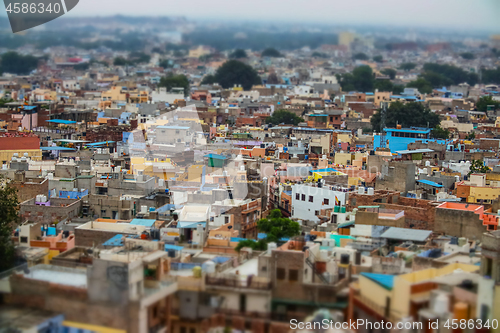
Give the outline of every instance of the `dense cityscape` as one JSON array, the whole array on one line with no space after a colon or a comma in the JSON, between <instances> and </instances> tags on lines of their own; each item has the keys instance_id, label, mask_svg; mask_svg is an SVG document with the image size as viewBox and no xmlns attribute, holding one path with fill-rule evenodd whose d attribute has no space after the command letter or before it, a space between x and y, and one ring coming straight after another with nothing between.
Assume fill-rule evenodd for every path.
<instances>
[{"instance_id":1,"label":"dense cityscape","mask_svg":"<svg viewBox=\"0 0 500 333\"><path fill-rule=\"evenodd\" d=\"M377 333L500 332L500 82L500 28L496 31L390 27L262 22L198 21L179 16L137 17L120 16L62 17L33 29L13 34L5 17L0 20L0 332L130 333L286 333L290 332Z\"/></svg>"}]
</instances>

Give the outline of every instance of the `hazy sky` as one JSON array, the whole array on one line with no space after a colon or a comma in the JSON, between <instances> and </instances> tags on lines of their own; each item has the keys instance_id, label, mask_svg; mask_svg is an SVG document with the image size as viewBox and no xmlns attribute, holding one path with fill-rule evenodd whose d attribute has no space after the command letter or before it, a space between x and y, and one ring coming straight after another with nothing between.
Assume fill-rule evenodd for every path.
<instances>
[{"instance_id":1,"label":"hazy sky","mask_svg":"<svg viewBox=\"0 0 500 333\"><path fill-rule=\"evenodd\" d=\"M320 23L359 24L427 26L442 27L459 27L466 30L500 30L500 0L340 0L209 0L186 0L182 1L160 0L81 0L71 13L73 15L114 15L118 14L131 15L180 15L189 18L199 18L204 17L230 19L259 19L263 20L276 19L281 21L288 19L299 22L316 22Z\"/></svg>"}]
</instances>

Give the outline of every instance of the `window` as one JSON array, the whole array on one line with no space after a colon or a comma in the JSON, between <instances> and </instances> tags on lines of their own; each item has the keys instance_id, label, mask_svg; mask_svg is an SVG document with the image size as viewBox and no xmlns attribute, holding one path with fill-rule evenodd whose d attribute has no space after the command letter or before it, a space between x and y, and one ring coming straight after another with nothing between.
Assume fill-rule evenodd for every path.
<instances>
[{"instance_id":1,"label":"window","mask_svg":"<svg viewBox=\"0 0 500 333\"><path fill-rule=\"evenodd\" d=\"M329 205L329 199L328 198L324 198L324 203L325 205Z\"/></svg>"},{"instance_id":2,"label":"window","mask_svg":"<svg viewBox=\"0 0 500 333\"><path fill-rule=\"evenodd\" d=\"M181 132L178 130L176 130L176 134L179 134Z\"/></svg>"},{"instance_id":3,"label":"window","mask_svg":"<svg viewBox=\"0 0 500 333\"><path fill-rule=\"evenodd\" d=\"M294 269L290 269L292 270L289 270L289 281L298 281L298 270Z\"/></svg>"},{"instance_id":4,"label":"window","mask_svg":"<svg viewBox=\"0 0 500 333\"><path fill-rule=\"evenodd\" d=\"M262 266L261 269L262 272L267 272L267 266Z\"/></svg>"},{"instance_id":5,"label":"window","mask_svg":"<svg viewBox=\"0 0 500 333\"><path fill-rule=\"evenodd\" d=\"M301 197L302 201L305 201L305 194L302 194L302 199Z\"/></svg>"},{"instance_id":6,"label":"window","mask_svg":"<svg viewBox=\"0 0 500 333\"><path fill-rule=\"evenodd\" d=\"M315 216L318 216L319 215L319 211L317 209L315 212Z\"/></svg>"},{"instance_id":7,"label":"window","mask_svg":"<svg viewBox=\"0 0 500 333\"><path fill-rule=\"evenodd\" d=\"M277 268L277 279L280 280L284 280L285 278L285 269L283 268Z\"/></svg>"},{"instance_id":8,"label":"window","mask_svg":"<svg viewBox=\"0 0 500 333\"><path fill-rule=\"evenodd\" d=\"M225 216L224 218L225 222L225 224L229 223L229 216Z\"/></svg>"},{"instance_id":9,"label":"window","mask_svg":"<svg viewBox=\"0 0 500 333\"><path fill-rule=\"evenodd\" d=\"M313 202L313 196L309 196L309 202Z\"/></svg>"},{"instance_id":10,"label":"window","mask_svg":"<svg viewBox=\"0 0 500 333\"><path fill-rule=\"evenodd\" d=\"M300 200L300 194L297 193L296 196L296 200Z\"/></svg>"},{"instance_id":11,"label":"window","mask_svg":"<svg viewBox=\"0 0 500 333\"><path fill-rule=\"evenodd\" d=\"M21 243L28 243L28 237L24 236L22 236L21 239Z\"/></svg>"},{"instance_id":12,"label":"window","mask_svg":"<svg viewBox=\"0 0 500 333\"><path fill-rule=\"evenodd\" d=\"M105 217L106 213L106 210L102 209L101 212L101 217Z\"/></svg>"},{"instance_id":13,"label":"window","mask_svg":"<svg viewBox=\"0 0 500 333\"><path fill-rule=\"evenodd\" d=\"M187 331L186 327L182 326L180 328L180 333L187 333Z\"/></svg>"}]
</instances>

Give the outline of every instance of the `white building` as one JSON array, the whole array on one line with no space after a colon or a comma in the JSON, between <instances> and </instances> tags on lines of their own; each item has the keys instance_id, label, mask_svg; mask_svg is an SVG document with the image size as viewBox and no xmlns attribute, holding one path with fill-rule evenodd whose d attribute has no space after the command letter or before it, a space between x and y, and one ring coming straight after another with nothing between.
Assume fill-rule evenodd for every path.
<instances>
[{"instance_id":1,"label":"white building","mask_svg":"<svg viewBox=\"0 0 500 333\"><path fill-rule=\"evenodd\" d=\"M319 222L319 218L317 217L322 209L333 208L337 200L341 206L345 205L347 199L347 192L335 191L329 185L325 185L322 187L313 186L310 184L296 184L292 186L292 218L308 220Z\"/></svg>"}]
</instances>

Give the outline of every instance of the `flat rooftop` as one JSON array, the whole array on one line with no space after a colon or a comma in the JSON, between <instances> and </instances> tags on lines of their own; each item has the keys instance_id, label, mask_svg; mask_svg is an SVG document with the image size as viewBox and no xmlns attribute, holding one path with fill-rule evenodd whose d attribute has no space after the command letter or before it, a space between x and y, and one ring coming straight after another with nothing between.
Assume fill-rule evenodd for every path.
<instances>
[{"instance_id":1,"label":"flat rooftop","mask_svg":"<svg viewBox=\"0 0 500 333\"><path fill-rule=\"evenodd\" d=\"M85 270L71 268L52 265L37 265L29 268L29 272L22 275L26 278L58 284L81 288L87 288L87 276Z\"/></svg>"}]
</instances>

